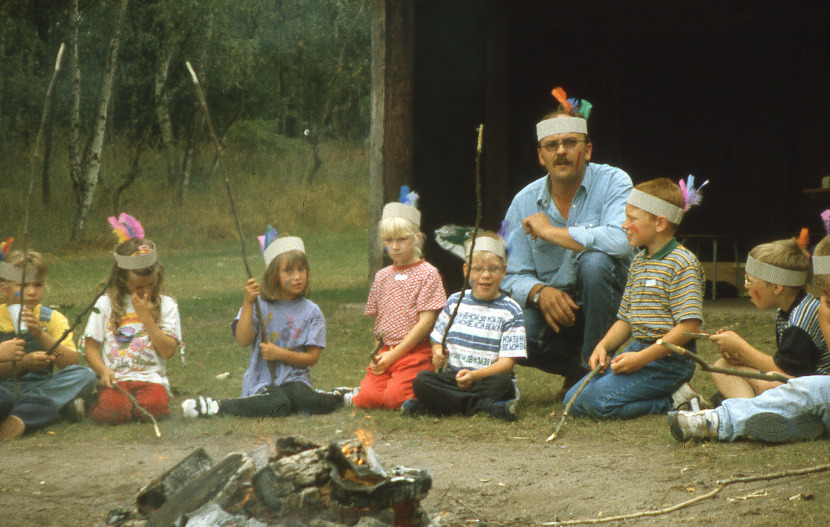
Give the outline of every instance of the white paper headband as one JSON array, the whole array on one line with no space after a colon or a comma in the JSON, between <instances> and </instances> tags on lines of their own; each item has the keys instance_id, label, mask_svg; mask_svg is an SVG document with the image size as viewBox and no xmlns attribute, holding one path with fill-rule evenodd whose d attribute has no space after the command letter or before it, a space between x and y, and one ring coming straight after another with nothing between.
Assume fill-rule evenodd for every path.
<instances>
[{"instance_id":1,"label":"white paper headband","mask_svg":"<svg viewBox=\"0 0 830 527\"><path fill-rule=\"evenodd\" d=\"M813 271L815 275L819 275L830 274L830 255L826 255L824 256L813 256Z\"/></svg>"},{"instance_id":2,"label":"white paper headband","mask_svg":"<svg viewBox=\"0 0 830 527\"><path fill-rule=\"evenodd\" d=\"M545 137L565 133L578 133L587 134L587 121L581 117L563 116L559 116L552 118L543 120L536 124L537 140L540 141Z\"/></svg>"},{"instance_id":3,"label":"white paper headband","mask_svg":"<svg viewBox=\"0 0 830 527\"><path fill-rule=\"evenodd\" d=\"M745 268L745 273L772 284L795 287L800 287L805 285L808 277L808 271L798 271L785 269L765 263L759 261L750 256L748 256Z\"/></svg>"},{"instance_id":4,"label":"white paper headband","mask_svg":"<svg viewBox=\"0 0 830 527\"><path fill-rule=\"evenodd\" d=\"M479 237L476 237L475 241L474 252L487 251L492 253L499 257L504 261L506 257L505 245L503 241L489 236L483 236ZM469 259L469 250L473 243L467 244L467 245L465 252Z\"/></svg>"},{"instance_id":5,"label":"white paper headband","mask_svg":"<svg viewBox=\"0 0 830 527\"><path fill-rule=\"evenodd\" d=\"M23 268L6 261L0 261L0 279L6 280L11 282L20 283L23 279ZM34 281L37 273L36 267L30 264L26 269L26 276L27 280Z\"/></svg>"},{"instance_id":6,"label":"white paper headband","mask_svg":"<svg viewBox=\"0 0 830 527\"><path fill-rule=\"evenodd\" d=\"M155 245L153 242L147 242L147 246L151 251L133 255L121 255L113 252L114 259L118 268L126 270L135 270L144 269L151 266L157 262L157 253Z\"/></svg>"},{"instance_id":7,"label":"white paper headband","mask_svg":"<svg viewBox=\"0 0 830 527\"><path fill-rule=\"evenodd\" d=\"M683 209L672 204L666 201L636 189L633 189L630 194L627 203L657 216L663 215L667 218L669 222L676 224L680 223L684 215Z\"/></svg>"},{"instance_id":8,"label":"white paper headband","mask_svg":"<svg viewBox=\"0 0 830 527\"><path fill-rule=\"evenodd\" d=\"M265 261L266 266L270 265L272 260L279 255L292 250L296 250L305 253L304 243L301 238L292 236L286 236L275 240L267 247L263 253L263 257Z\"/></svg>"},{"instance_id":9,"label":"white paper headband","mask_svg":"<svg viewBox=\"0 0 830 527\"><path fill-rule=\"evenodd\" d=\"M383 208L382 215L382 219L396 217L405 219L415 224L420 229L421 214L419 210L412 206L397 202L389 202Z\"/></svg>"}]
</instances>

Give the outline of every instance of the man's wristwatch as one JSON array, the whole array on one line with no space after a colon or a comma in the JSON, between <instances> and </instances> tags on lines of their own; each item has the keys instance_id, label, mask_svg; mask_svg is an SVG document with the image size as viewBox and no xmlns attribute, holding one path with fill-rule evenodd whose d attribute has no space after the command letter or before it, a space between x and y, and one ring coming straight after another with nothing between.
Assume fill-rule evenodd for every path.
<instances>
[{"instance_id":1,"label":"man's wristwatch","mask_svg":"<svg viewBox=\"0 0 830 527\"><path fill-rule=\"evenodd\" d=\"M541 293L545 288L550 287L546 284L541 286L533 296L531 301L534 305L538 307Z\"/></svg>"}]
</instances>

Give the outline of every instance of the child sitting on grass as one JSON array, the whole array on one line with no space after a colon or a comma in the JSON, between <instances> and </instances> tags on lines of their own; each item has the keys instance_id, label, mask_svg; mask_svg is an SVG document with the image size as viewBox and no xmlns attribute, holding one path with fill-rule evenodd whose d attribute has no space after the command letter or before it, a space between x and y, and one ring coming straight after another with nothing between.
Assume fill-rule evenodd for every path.
<instances>
[{"instance_id":1,"label":"child sitting on grass","mask_svg":"<svg viewBox=\"0 0 830 527\"><path fill-rule=\"evenodd\" d=\"M484 231L475 238L470 269L470 289L466 291L446 338L447 350L442 347L443 338L461 293L456 293L449 298L431 334L433 364L438 371L424 370L418 373L413 383L415 397L404 402L401 409L405 414L414 415L427 412L438 416L458 414L468 416L481 412L510 421L515 421L518 392L514 386L513 368L517 358L526 357L526 339L521 306L499 290L505 274L507 256L504 242L498 234ZM469 240L465 245L468 254L472 244ZM468 270L466 261L462 268L465 276Z\"/></svg>"},{"instance_id":2,"label":"child sitting on grass","mask_svg":"<svg viewBox=\"0 0 830 527\"><path fill-rule=\"evenodd\" d=\"M24 277L24 256L22 251L12 251L6 255L0 270L0 291L4 302L0 307L0 341L21 337L25 342L25 355L16 363L18 396L17 406L26 398L36 398L30 411L20 415L28 432L47 426L61 413L68 419L74 422L84 417L83 397L91 395L95 385L95 374L88 368L78 364L78 355L71 330L50 354L46 354L70 327L67 319L63 314L42 304L48 267L45 259L39 252L27 251L25 258L25 284L21 290L21 281ZM13 378L14 367L12 362L0 363L0 384L13 392L15 382ZM43 403L42 398L50 401L51 405Z\"/></svg>"},{"instance_id":3,"label":"child sitting on grass","mask_svg":"<svg viewBox=\"0 0 830 527\"><path fill-rule=\"evenodd\" d=\"M694 438L730 441L751 437L767 442L779 442L814 438L824 435L830 435L830 354L825 353L816 357L815 370L818 374L792 378L787 383L767 389L759 395L749 398L742 397L725 399L719 407L713 410L669 412L668 423L672 434L679 442ZM814 287L821 293L817 314L818 322L826 343L830 341L830 236L826 236L816 247L813 257Z\"/></svg>"},{"instance_id":4,"label":"child sitting on grass","mask_svg":"<svg viewBox=\"0 0 830 527\"><path fill-rule=\"evenodd\" d=\"M384 206L381 221L378 226L379 237L393 263L377 272L371 287L364 314L375 317L374 334L377 341L382 338L383 346L367 367L367 372L351 402L357 407L396 409L406 400L413 397L412 382L419 371L433 368L431 359L432 355L428 338L439 312L445 306L446 296L440 276L436 268L425 261L421 255L424 237L420 230L421 215L416 206L418 195L403 186L401 194L402 202L389 203Z\"/></svg>"},{"instance_id":5,"label":"child sitting on grass","mask_svg":"<svg viewBox=\"0 0 830 527\"><path fill-rule=\"evenodd\" d=\"M326 344L326 322L319 307L305 297L309 288L309 266L302 240L297 237L278 238L275 230L269 227L268 233L260 239L267 268L262 279L262 289L253 277L245 283L243 304L232 326L239 346L250 346L251 351L247 370L244 375L241 398L217 400L207 397L186 400L182 403L183 417L208 417L214 415L233 415L247 417L278 417L293 414L329 414L342 405L342 394L316 392L312 386L310 370L318 361L322 350ZM261 328L255 304L257 302L266 328Z\"/></svg>"},{"instance_id":6,"label":"child sitting on grass","mask_svg":"<svg viewBox=\"0 0 830 527\"><path fill-rule=\"evenodd\" d=\"M161 293L164 279L164 269L158 258L155 244L146 238L139 222L123 212L117 220L113 216L109 220L120 240L113 254L115 262L110 275L112 286L96 303L96 311L90 315L82 340L87 361L100 379L99 398L89 414L95 421L113 425L146 418L125 393L132 395L138 404L157 419L169 417L169 382L166 375L166 363L183 345L178 307L174 299Z\"/></svg>"},{"instance_id":7,"label":"child sitting on grass","mask_svg":"<svg viewBox=\"0 0 830 527\"><path fill-rule=\"evenodd\" d=\"M819 300L805 291L810 269L810 256L793 238L759 245L752 249L748 256L745 271L745 286L752 302L758 309L767 310L777 308L775 333L777 350L773 356L758 350L733 331L720 332L708 338L718 346L722 357L714 365L742 370L760 372L775 372L794 377L830 373L830 353L819 323ZM750 398L782 384L775 381L752 379L716 373L711 374L719 393L712 399L721 400L728 398Z\"/></svg>"},{"instance_id":8,"label":"child sitting on grass","mask_svg":"<svg viewBox=\"0 0 830 527\"><path fill-rule=\"evenodd\" d=\"M703 270L695 255L677 242L674 235L685 211L699 200L690 175L685 192L675 183L666 178L660 178L636 185L629 196L623 226L631 246L645 248L633 258L618 314L618 319L596 346L588 362L591 368L600 367L600 374L589 383L573 404L571 416L588 416L605 419L623 419L652 414L665 414L699 396L688 383L695 371L695 363L691 359L671 354L666 347L655 342L659 339L681 346L690 343L694 352L694 342L686 333L699 331L702 322ZM629 337L634 337L624 352L609 358ZM564 403L569 403L583 380L568 391Z\"/></svg>"}]
</instances>

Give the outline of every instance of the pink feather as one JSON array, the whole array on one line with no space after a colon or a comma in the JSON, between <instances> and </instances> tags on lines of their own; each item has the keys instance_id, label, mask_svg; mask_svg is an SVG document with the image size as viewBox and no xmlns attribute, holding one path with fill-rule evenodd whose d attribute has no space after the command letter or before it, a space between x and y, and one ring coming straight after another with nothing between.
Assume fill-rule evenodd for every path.
<instances>
[{"instance_id":1,"label":"pink feather","mask_svg":"<svg viewBox=\"0 0 830 527\"><path fill-rule=\"evenodd\" d=\"M121 213L119 216L119 222L125 225L127 231L130 235L130 238L144 238L144 231L143 227L138 220L126 213Z\"/></svg>"}]
</instances>

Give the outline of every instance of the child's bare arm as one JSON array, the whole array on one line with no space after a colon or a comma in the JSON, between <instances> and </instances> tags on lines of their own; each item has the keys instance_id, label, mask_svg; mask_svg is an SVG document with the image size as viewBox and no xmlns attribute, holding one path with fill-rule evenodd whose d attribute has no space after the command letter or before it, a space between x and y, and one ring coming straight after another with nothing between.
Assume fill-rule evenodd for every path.
<instances>
[{"instance_id":1,"label":"child's bare arm","mask_svg":"<svg viewBox=\"0 0 830 527\"><path fill-rule=\"evenodd\" d=\"M410 331L398 345L379 356L377 360L370 367L374 373L378 374L382 373L399 359L408 353L413 347L426 338L432 330L439 314L440 310L432 310L419 312L419 320Z\"/></svg>"},{"instance_id":2,"label":"child's bare arm","mask_svg":"<svg viewBox=\"0 0 830 527\"><path fill-rule=\"evenodd\" d=\"M599 363L602 367L603 372L609 364L609 356L613 354L618 348L630 338L631 332L631 328L629 323L618 319L612 326L597 345L592 354L589 360L589 365L591 369L595 368Z\"/></svg>"},{"instance_id":3,"label":"child's bare arm","mask_svg":"<svg viewBox=\"0 0 830 527\"><path fill-rule=\"evenodd\" d=\"M140 321L144 327L155 350L160 356L166 360L170 359L175 353L178 343L177 339L165 333L159 326L152 315L153 305L152 299L148 296L142 296L137 293L133 293L131 299L137 315Z\"/></svg>"},{"instance_id":4,"label":"child's bare arm","mask_svg":"<svg viewBox=\"0 0 830 527\"><path fill-rule=\"evenodd\" d=\"M616 374L632 373L638 371L651 362L671 353L669 349L664 346L656 343L640 351L623 353L615 357L611 362L612 371ZM686 319L679 323L665 334L661 339L665 341L679 346L683 346L691 340L690 336L683 334L697 332L700 330L701 320L697 319Z\"/></svg>"},{"instance_id":5,"label":"child's bare arm","mask_svg":"<svg viewBox=\"0 0 830 527\"><path fill-rule=\"evenodd\" d=\"M244 298L239 318L237 322L235 333L236 339L238 344L243 347L249 346L254 342L256 335L254 328L253 321L254 303L258 297L260 292L259 286L254 278L250 278L246 283L244 287Z\"/></svg>"},{"instance_id":6,"label":"child's bare arm","mask_svg":"<svg viewBox=\"0 0 830 527\"><path fill-rule=\"evenodd\" d=\"M501 357L494 363L484 368L476 370L462 369L456 375L456 381L459 387L463 389L468 389L483 378L496 374L509 374L512 370L515 364L516 359L511 357Z\"/></svg>"},{"instance_id":7,"label":"child's bare arm","mask_svg":"<svg viewBox=\"0 0 830 527\"><path fill-rule=\"evenodd\" d=\"M90 367L100 379L101 385L110 389L115 381L115 373L105 365L100 350L100 346L98 342L88 336L85 340L85 357Z\"/></svg>"},{"instance_id":8,"label":"child's bare arm","mask_svg":"<svg viewBox=\"0 0 830 527\"><path fill-rule=\"evenodd\" d=\"M774 362L773 357L755 348L733 331L727 331L709 336L709 339L717 345L721 354L726 361L732 365L745 366L765 372L771 371L783 373Z\"/></svg>"},{"instance_id":9,"label":"child's bare arm","mask_svg":"<svg viewBox=\"0 0 830 527\"><path fill-rule=\"evenodd\" d=\"M315 346L306 346L304 352L284 348L268 342L266 342L260 345L260 351L264 359L268 361L276 360L284 362L300 368L313 366L318 362L322 348Z\"/></svg>"}]
</instances>

